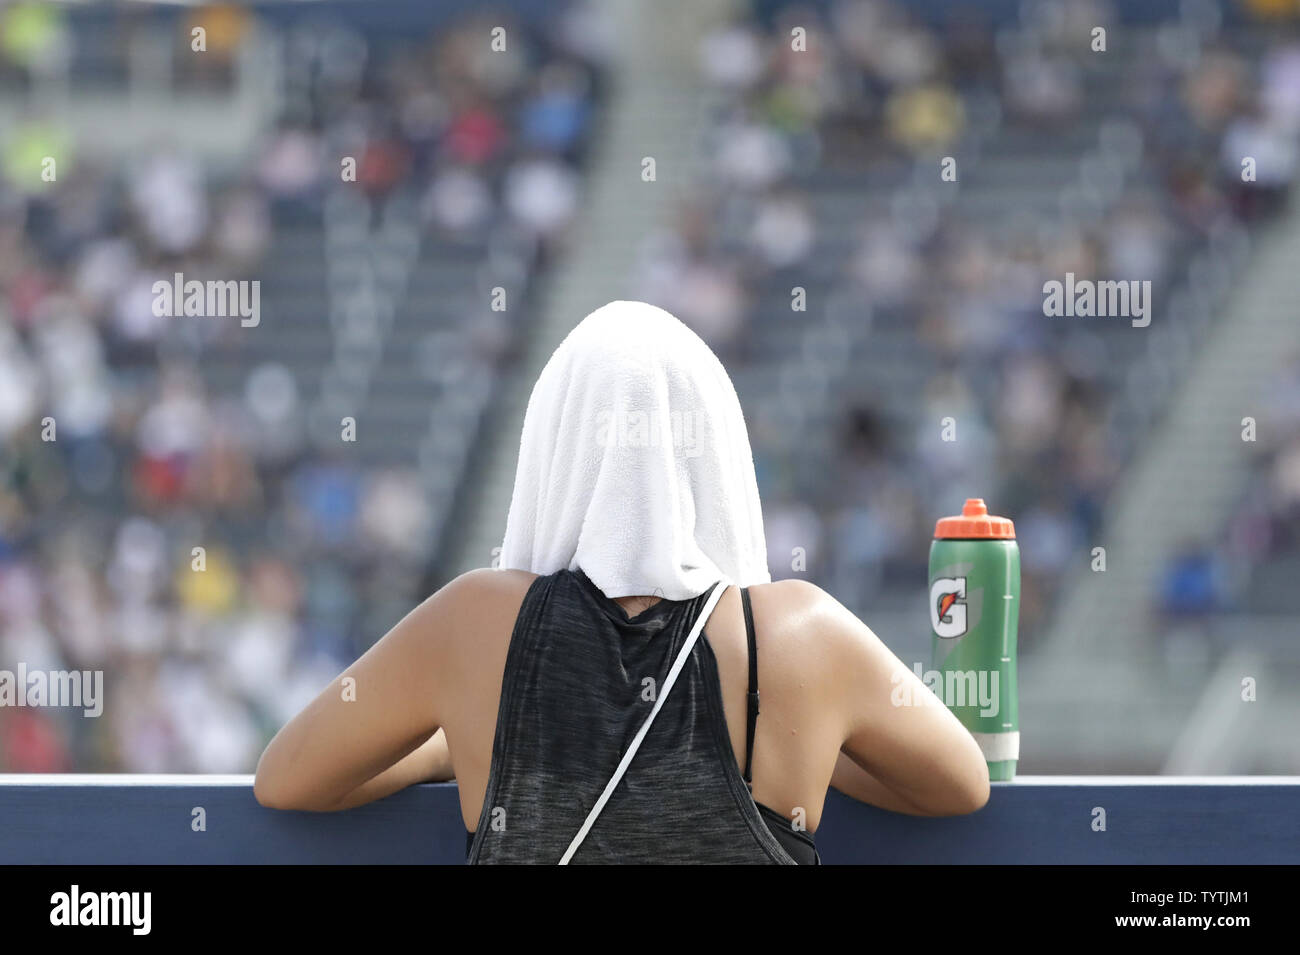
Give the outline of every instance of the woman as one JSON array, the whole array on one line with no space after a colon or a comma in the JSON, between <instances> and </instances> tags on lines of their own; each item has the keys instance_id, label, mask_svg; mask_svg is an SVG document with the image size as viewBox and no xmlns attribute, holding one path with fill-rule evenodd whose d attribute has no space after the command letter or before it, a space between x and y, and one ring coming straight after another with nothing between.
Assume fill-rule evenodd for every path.
<instances>
[{"instance_id":1,"label":"woman","mask_svg":"<svg viewBox=\"0 0 1300 955\"><path fill-rule=\"evenodd\" d=\"M326 812L361 805L421 781L457 779L471 862L818 863L814 839L828 786L882 808L917 815L967 814L985 805L989 791L987 766L975 740L921 682L848 610L808 581L770 582L756 480L743 416L728 374L705 344L673 316L646 303L615 301L590 314L560 345L537 381L527 411L499 569L466 572L423 602L276 735L259 761L254 792L262 806Z\"/></svg>"}]
</instances>

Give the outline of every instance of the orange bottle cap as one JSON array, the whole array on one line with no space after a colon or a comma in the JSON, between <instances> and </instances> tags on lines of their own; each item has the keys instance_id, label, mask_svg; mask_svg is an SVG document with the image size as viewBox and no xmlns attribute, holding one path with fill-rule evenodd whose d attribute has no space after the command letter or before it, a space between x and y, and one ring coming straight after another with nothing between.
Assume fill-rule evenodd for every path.
<instances>
[{"instance_id":1,"label":"orange bottle cap","mask_svg":"<svg viewBox=\"0 0 1300 955\"><path fill-rule=\"evenodd\" d=\"M961 516L943 517L936 522L935 538L960 539L1015 539L1014 523L1008 518L989 515L983 498L966 499Z\"/></svg>"}]
</instances>

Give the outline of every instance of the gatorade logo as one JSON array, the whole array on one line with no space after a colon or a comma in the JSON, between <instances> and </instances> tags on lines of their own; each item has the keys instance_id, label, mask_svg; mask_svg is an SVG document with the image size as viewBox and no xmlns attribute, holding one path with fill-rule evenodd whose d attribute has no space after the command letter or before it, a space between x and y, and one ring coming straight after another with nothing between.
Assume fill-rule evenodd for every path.
<instances>
[{"instance_id":1,"label":"gatorade logo","mask_svg":"<svg viewBox=\"0 0 1300 955\"><path fill-rule=\"evenodd\" d=\"M957 603L966 599L966 577L950 578L941 578L933 580L930 592L930 612L933 631L941 638L957 638L967 633L967 607L965 603Z\"/></svg>"}]
</instances>

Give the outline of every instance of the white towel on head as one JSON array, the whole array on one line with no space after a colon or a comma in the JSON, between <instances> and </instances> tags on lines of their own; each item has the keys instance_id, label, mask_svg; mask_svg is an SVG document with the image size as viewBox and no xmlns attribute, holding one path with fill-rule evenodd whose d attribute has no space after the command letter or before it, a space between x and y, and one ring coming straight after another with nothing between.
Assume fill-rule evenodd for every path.
<instances>
[{"instance_id":1,"label":"white towel on head","mask_svg":"<svg viewBox=\"0 0 1300 955\"><path fill-rule=\"evenodd\" d=\"M546 575L563 568L581 569L608 598L654 594L673 601L698 596L721 578L742 587L770 581L759 496L747 430L733 384L716 356L694 332L665 310L637 301L613 301L586 316L557 348L535 384L525 416L514 488L499 566Z\"/></svg>"}]
</instances>

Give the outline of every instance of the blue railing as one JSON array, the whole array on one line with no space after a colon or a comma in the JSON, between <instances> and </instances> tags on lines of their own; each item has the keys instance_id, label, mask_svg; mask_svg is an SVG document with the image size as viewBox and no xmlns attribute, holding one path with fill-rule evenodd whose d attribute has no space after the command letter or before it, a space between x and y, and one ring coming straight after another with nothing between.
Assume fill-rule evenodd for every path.
<instances>
[{"instance_id":1,"label":"blue railing","mask_svg":"<svg viewBox=\"0 0 1300 955\"><path fill-rule=\"evenodd\" d=\"M995 783L989 804L977 814L950 818L917 818L881 811L830 792L817 839L825 863L1034 863L1223 864L1300 863L1300 777L1024 777L1012 783ZM0 864L444 863L463 863L465 838L455 784L421 784L356 810L323 814L267 810L255 803L249 776L8 776L0 776Z\"/></svg>"}]
</instances>

